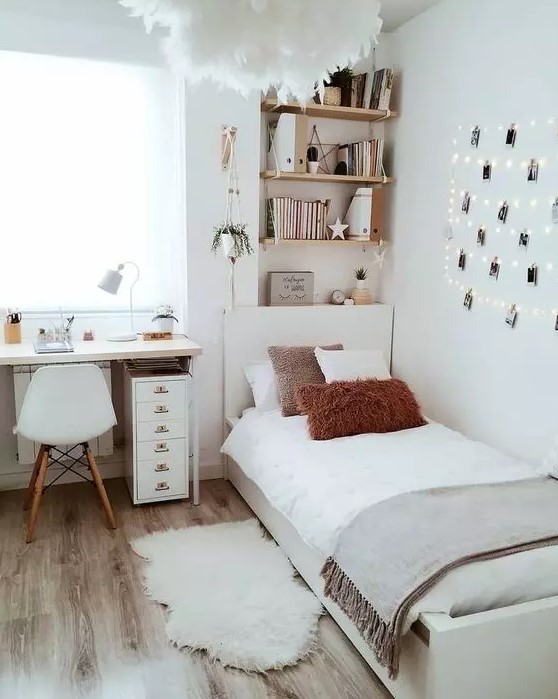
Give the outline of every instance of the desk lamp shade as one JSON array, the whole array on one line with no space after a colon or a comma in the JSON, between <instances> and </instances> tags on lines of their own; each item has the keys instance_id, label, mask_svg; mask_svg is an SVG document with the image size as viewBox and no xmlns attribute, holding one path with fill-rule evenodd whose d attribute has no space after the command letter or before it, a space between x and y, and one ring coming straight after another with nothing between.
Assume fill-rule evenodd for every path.
<instances>
[{"instance_id":1,"label":"desk lamp shade","mask_svg":"<svg viewBox=\"0 0 558 699\"><path fill-rule=\"evenodd\" d=\"M107 270L100 282L99 281L98 287L104 291L113 295L117 294L122 281L123 277L120 271L123 267L123 265L119 265L118 270Z\"/></svg>"},{"instance_id":2,"label":"desk lamp shade","mask_svg":"<svg viewBox=\"0 0 558 699\"><path fill-rule=\"evenodd\" d=\"M125 334L111 336L106 339L110 341L121 341L121 342L137 340L137 335L134 330L133 315L133 288L140 276L139 269L134 262L126 262L118 265L116 270L112 269L108 269L98 284L98 288L113 295L117 295L123 279L122 271L125 265L130 265L134 267L136 271L136 279L131 283L129 291L130 319L130 332Z\"/></svg>"}]
</instances>

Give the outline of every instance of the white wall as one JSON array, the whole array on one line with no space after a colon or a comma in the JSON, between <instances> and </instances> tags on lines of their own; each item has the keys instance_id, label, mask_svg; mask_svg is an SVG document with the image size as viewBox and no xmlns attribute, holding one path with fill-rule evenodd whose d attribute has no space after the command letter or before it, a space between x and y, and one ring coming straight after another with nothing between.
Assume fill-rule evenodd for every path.
<instances>
[{"instance_id":1,"label":"white wall","mask_svg":"<svg viewBox=\"0 0 558 699\"><path fill-rule=\"evenodd\" d=\"M248 100L228 91L219 91L212 84L186 93L186 130L184 147L186 152L187 254L188 314L185 326L189 336L204 346L204 355L200 365L201 433L201 475L213 474L220 463L219 449L222 433L222 312L228 301L228 267L224 258L214 256L209 250L214 225L223 220L226 178L220 168L221 126L226 123L238 126L239 173L244 216L247 221L257 250L259 171L259 98L255 95ZM0 50L15 50L120 61L151 65L163 65L157 35L147 36L141 21L127 17L127 11L114 0L2 0L0 7ZM16 486L22 470L15 464L15 440L11 432L13 421L13 395L10 374L5 369L0 375L0 482ZM237 304L257 304L257 254L252 258L239 261L237 268ZM107 324L97 319L95 325L99 333Z\"/></svg>"},{"instance_id":2,"label":"white wall","mask_svg":"<svg viewBox=\"0 0 558 699\"><path fill-rule=\"evenodd\" d=\"M449 287L443 276L445 250L442 232L447 215L452 139L457 125L526 123L558 114L556 90L558 4L553 0L538 0L529 4L518 0L488 0L472 5L464 0L447 0L395 32L392 49L395 63L400 71L400 117L394 129L394 172L397 179L392 215L393 269L386 279L384 300L395 303L394 370L411 382L428 414L472 436L514 454L535 461L543 455L558 428L558 336L550 319L522 315L513 331L503 324L503 310L476 303L470 314L460 306L464 294ZM558 306L558 228L554 226L541 263L554 255L554 271L537 290L547 307ZM518 291L518 303L529 303L531 290L524 285ZM558 142L555 138L550 156L557 159ZM457 275L453 255L449 270ZM503 288L495 284L493 296Z\"/></svg>"},{"instance_id":3,"label":"white wall","mask_svg":"<svg viewBox=\"0 0 558 699\"><path fill-rule=\"evenodd\" d=\"M201 448L200 460L202 467L220 464L219 450L222 442L223 418L223 312L229 301L229 263L219 251L216 256L209 250L214 227L224 220L227 176L221 169L221 128L224 124L236 126L238 130L236 143L242 215L247 224L255 254L238 260L236 264L236 305L257 305L258 289L259 132L260 122L259 96L255 94L247 100L231 91L217 91L211 86L204 86L188 93L186 112L186 137L187 161L186 184L187 206L188 284L188 334L203 347L200 382Z\"/></svg>"}]
</instances>

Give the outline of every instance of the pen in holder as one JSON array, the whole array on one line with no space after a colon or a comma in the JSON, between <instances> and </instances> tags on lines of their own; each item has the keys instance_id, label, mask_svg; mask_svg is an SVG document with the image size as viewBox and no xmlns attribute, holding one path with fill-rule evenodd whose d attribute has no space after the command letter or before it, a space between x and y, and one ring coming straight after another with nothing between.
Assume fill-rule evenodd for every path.
<instances>
[{"instance_id":1,"label":"pen in holder","mask_svg":"<svg viewBox=\"0 0 558 699\"><path fill-rule=\"evenodd\" d=\"M22 339L21 332L21 313L18 311L13 311L8 309L6 316L6 321L4 324L4 340L6 344L16 344L21 343Z\"/></svg>"}]
</instances>

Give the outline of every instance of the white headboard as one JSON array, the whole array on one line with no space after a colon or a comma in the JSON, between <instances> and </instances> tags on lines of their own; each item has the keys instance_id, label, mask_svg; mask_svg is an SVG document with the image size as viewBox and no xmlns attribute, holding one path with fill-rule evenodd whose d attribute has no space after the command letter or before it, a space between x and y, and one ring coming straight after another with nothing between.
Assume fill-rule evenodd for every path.
<instances>
[{"instance_id":1,"label":"white headboard","mask_svg":"<svg viewBox=\"0 0 558 699\"><path fill-rule=\"evenodd\" d=\"M299 345L343 343L345 349L377 349L383 351L388 367L391 363L391 352L393 317L393 307L380 304L367 306L335 306L331 305L291 307L240 307L225 312L224 326L225 418L239 416L243 410L253 405L251 391L244 375L243 368L250 361L268 359L267 346L272 345Z\"/></svg>"}]
</instances>

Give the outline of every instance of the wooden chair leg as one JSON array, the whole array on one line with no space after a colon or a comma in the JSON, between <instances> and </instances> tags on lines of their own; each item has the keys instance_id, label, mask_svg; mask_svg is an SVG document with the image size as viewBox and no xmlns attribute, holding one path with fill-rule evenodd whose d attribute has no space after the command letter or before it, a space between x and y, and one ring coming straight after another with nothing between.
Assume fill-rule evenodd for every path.
<instances>
[{"instance_id":1,"label":"wooden chair leg","mask_svg":"<svg viewBox=\"0 0 558 699\"><path fill-rule=\"evenodd\" d=\"M116 524L113 512L101 477L99 473L97 465L90 448L87 444L84 448L86 456L97 491L107 518L109 526L109 528L116 529Z\"/></svg>"},{"instance_id":2,"label":"wooden chair leg","mask_svg":"<svg viewBox=\"0 0 558 699\"><path fill-rule=\"evenodd\" d=\"M28 544L32 541L37 517L41 501L48 464L49 452L47 448L43 452L37 476L34 485L34 491L32 504L27 526L27 531L26 540Z\"/></svg>"},{"instance_id":3,"label":"wooden chair leg","mask_svg":"<svg viewBox=\"0 0 558 699\"><path fill-rule=\"evenodd\" d=\"M31 478L27 489L24 497L23 506L24 511L28 510L33 496L35 484L37 479L44 451L45 451L45 445L41 445L37 456L35 461L33 470Z\"/></svg>"}]
</instances>

